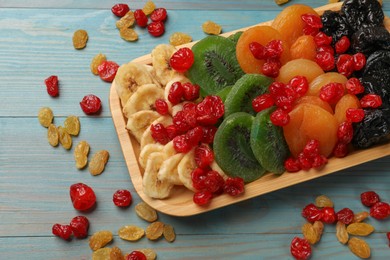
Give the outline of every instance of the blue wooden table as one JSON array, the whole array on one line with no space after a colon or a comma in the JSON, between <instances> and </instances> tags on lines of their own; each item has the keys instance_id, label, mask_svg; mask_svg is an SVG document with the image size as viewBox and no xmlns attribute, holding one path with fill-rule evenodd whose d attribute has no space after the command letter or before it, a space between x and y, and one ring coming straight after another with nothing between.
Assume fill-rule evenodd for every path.
<instances>
[{"instance_id":1,"label":"blue wooden table","mask_svg":"<svg viewBox=\"0 0 390 260\"><path fill-rule=\"evenodd\" d=\"M162 240L153 242L145 238L135 243L126 242L116 235L120 226L134 224L146 229L147 223L136 216L134 207L140 200L131 183L109 110L108 97L110 85L91 74L89 67L92 57L100 52L106 54L109 59L121 64L148 53L159 43L167 43L170 35L175 31L187 32L197 41L205 36L200 25L207 20L212 20L222 25L225 32L273 19L282 8L270 0L223 1L189 0L156 1L156 6L167 8L169 17L164 36L157 38L151 37L146 30L137 28L140 41L133 43L126 42L120 38L110 8L118 2L112 0L106 1L0 0L0 250L0 259L90 259L92 253L88 245L88 239L73 239L67 242L53 236L51 230L53 223L68 223L73 216L80 215L72 206L69 197L69 188L73 183L82 182L94 188L98 202L95 210L85 214L91 222L89 234L102 230L110 230L115 234L113 243L108 246L117 246L127 253L138 248L152 248L158 253L158 259L292 259L289 252L290 242L294 236L301 236L301 226L305 222L300 213L305 205L312 202L317 195L325 194L333 200L337 209L349 207L356 212L367 210L359 201L360 193L367 190L376 190L384 200L390 201L390 158L387 157L314 180L207 213L195 216L181 218L160 214L160 220L174 226L177 234L177 240L173 244ZM77 170L74 165L73 150L67 151L60 146L53 149L47 142L46 131L37 120L38 110L44 106L51 107L55 116L54 123L60 126L68 115L80 116L81 132L73 141L87 140L91 146L90 155L103 148L110 152L110 159L103 174L95 177L90 175L87 170ZM313 259L357 259L346 246L342 245L335 239L335 225L327 225L320 243L313 247ZM372 259L390 259L390 250L385 233L390 231L389 221L379 221L369 218L368 223L375 225L376 231L366 239L372 248ZM99 116L86 116L78 105L83 96L91 93L100 97L104 105ZM129 189L133 195L133 205L126 209L121 209L112 204L112 195L118 189ZM86 49L76 51L72 45L72 35L76 29L86 29L90 35ZM48 96L43 80L51 75L58 75L60 82L60 96L55 98ZM294 0L290 3L304 3L315 7L326 4L327 0ZM146 1L132 1L128 3L132 9L142 8ZM390 0L385 0L383 7L390 16Z\"/></svg>"}]
</instances>

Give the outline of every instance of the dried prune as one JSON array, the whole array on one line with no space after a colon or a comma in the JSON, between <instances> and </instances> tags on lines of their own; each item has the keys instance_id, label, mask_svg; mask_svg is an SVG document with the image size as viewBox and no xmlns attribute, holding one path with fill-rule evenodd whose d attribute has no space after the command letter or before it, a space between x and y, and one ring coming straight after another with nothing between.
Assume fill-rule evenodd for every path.
<instances>
[{"instance_id":1,"label":"dried prune","mask_svg":"<svg viewBox=\"0 0 390 260\"><path fill-rule=\"evenodd\" d=\"M351 27L356 31L362 28L372 27L377 26L383 26L384 14L382 8L380 4L377 0L346 0L343 4L341 10L341 14L343 14Z\"/></svg>"},{"instance_id":2,"label":"dried prune","mask_svg":"<svg viewBox=\"0 0 390 260\"><path fill-rule=\"evenodd\" d=\"M353 30L349 25L344 16L340 14L340 12L333 11L329 10L326 10L321 17L321 18L323 25L322 31L329 36L332 36L333 40L332 39L333 44L337 42L341 37L346 36L349 38L353 35Z\"/></svg>"},{"instance_id":3,"label":"dried prune","mask_svg":"<svg viewBox=\"0 0 390 260\"><path fill-rule=\"evenodd\" d=\"M363 53L367 55L375 51L380 50L390 50L390 34L385 27L370 27L368 28L362 28L354 33L352 36L352 43L351 47L354 52L359 52Z\"/></svg>"},{"instance_id":4,"label":"dried prune","mask_svg":"<svg viewBox=\"0 0 390 260\"><path fill-rule=\"evenodd\" d=\"M379 108L377 109L364 109L365 113L365 117L361 122L354 124L354 133L352 143L355 147L362 148L367 148L373 145L385 142L389 140L390 136L390 108Z\"/></svg>"}]
</instances>

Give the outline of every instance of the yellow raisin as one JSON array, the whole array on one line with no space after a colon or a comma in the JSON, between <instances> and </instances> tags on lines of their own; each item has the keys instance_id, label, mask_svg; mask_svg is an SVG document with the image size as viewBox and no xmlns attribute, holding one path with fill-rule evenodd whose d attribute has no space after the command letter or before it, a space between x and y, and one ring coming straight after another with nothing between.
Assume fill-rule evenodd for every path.
<instances>
[{"instance_id":1,"label":"yellow raisin","mask_svg":"<svg viewBox=\"0 0 390 260\"><path fill-rule=\"evenodd\" d=\"M53 112L49 107L43 107L39 110L38 115L38 119L41 125L47 128L52 122L54 117Z\"/></svg>"},{"instance_id":2,"label":"yellow raisin","mask_svg":"<svg viewBox=\"0 0 390 260\"><path fill-rule=\"evenodd\" d=\"M317 232L317 238L316 243L319 242L323 233L324 228L324 224L320 221L316 221L313 223L313 227Z\"/></svg>"},{"instance_id":3,"label":"yellow raisin","mask_svg":"<svg viewBox=\"0 0 390 260\"><path fill-rule=\"evenodd\" d=\"M116 27L120 30L124 28L128 28L132 26L134 26L133 25L135 21L135 17L133 12L132 11L128 11L121 19L116 22Z\"/></svg>"},{"instance_id":4,"label":"yellow raisin","mask_svg":"<svg viewBox=\"0 0 390 260\"><path fill-rule=\"evenodd\" d=\"M110 255L112 250L111 248L101 248L99 249L98 249L92 253L92 260L105 260L110 259Z\"/></svg>"},{"instance_id":5,"label":"yellow raisin","mask_svg":"<svg viewBox=\"0 0 390 260\"><path fill-rule=\"evenodd\" d=\"M157 221L152 223L146 228L146 237L150 240L156 240L162 236L163 235L164 227L164 223Z\"/></svg>"},{"instance_id":6,"label":"yellow raisin","mask_svg":"<svg viewBox=\"0 0 390 260\"><path fill-rule=\"evenodd\" d=\"M305 238L310 244L314 244L318 242L318 234L316 229L314 229L313 225L310 223L305 223L302 227L301 229L302 233Z\"/></svg>"},{"instance_id":7,"label":"yellow raisin","mask_svg":"<svg viewBox=\"0 0 390 260\"><path fill-rule=\"evenodd\" d=\"M75 49L81 49L85 48L88 40L88 35L87 31L80 29L74 32L72 40L73 40L73 45Z\"/></svg>"},{"instance_id":8,"label":"yellow raisin","mask_svg":"<svg viewBox=\"0 0 390 260\"><path fill-rule=\"evenodd\" d=\"M141 252L145 255L147 260L155 260L157 258L157 254L156 253L153 249L145 248L143 249L136 249L136 251L140 251Z\"/></svg>"},{"instance_id":9,"label":"yellow raisin","mask_svg":"<svg viewBox=\"0 0 390 260\"><path fill-rule=\"evenodd\" d=\"M321 195L317 197L316 196L315 203L316 206L321 208L326 207L334 207L334 205L331 199L328 197L324 195Z\"/></svg>"},{"instance_id":10,"label":"yellow raisin","mask_svg":"<svg viewBox=\"0 0 390 260\"><path fill-rule=\"evenodd\" d=\"M139 202L135 207L136 214L141 218L149 222L153 222L157 220L158 218L157 211L144 202Z\"/></svg>"},{"instance_id":11,"label":"yellow raisin","mask_svg":"<svg viewBox=\"0 0 390 260\"><path fill-rule=\"evenodd\" d=\"M289 2L291 0L275 0L275 3L279 5L282 5Z\"/></svg>"},{"instance_id":12,"label":"yellow raisin","mask_svg":"<svg viewBox=\"0 0 390 260\"><path fill-rule=\"evenodd\" d=\"M76 136L79 134L80 128L80 122L78 117L73 115L67 117L64 122L64 127L67 132L71 135Z\"/></svg>"},{"instance_id":13,"label":"yellow raisin","mask_svg":"<svg viewBox=\"0 0 390 260\"><path fill-rule=\"evenodd\" d=\"M88 156L90 148L90 147L87 141L80 141L75 148L74 153L74 157L77 169L80 169L84 168L87 164L88 160Z\"/></svg>"},{"instance_id":14,"label":"yellow raisin","mask_svg":"<svg viewBox=\"0 0 390 260\"><path fill-rule=\"evenodd\" d=\"M173 242L175 240L176 236L173 226L172 226L168 224L164 224L163 235L165 239L169 242Z\"/></svg>"},{"instance_id":15,"label":"yellow raisin","mask_svg":"<svg viewBox=\"0 0 390 260\"><path fill-rule=\"evenodd\" d=\"M192 37L190 35L180 32L175 32L170 36L169 41L171 45L176 46L188 43L192 41Z\"/></svg>"},{"instance_id":16,"label":"yellow raisin","mask_svg":"<svg viewBox=\"0 0 390 260\"><path fill-rule=\"evenodd\" d=\"M108 259L111 260L123 260L124 258L124 257L120 248L115 246L115 247L112 248Z\"/></svg>"},{"instance_id":17,"label":"yellow raisin","mask_svg":"<svg viewBox=\"0 0 390 260\"><path fill-rule=\"evenodd\" d=\"M152 1L147 1L142 9L142 11L146 14L144 15L149 15L154 11L156 7L154 2Z\"/></svg>"},{"instance_id":18,"label":"yellow raisin","mask_svg":"<svg viewBox=\"0 0 390 260\"><path fill-rule=\"evenodd\" d=\"M103 230L101 231L96 232L90 237L89 241L89 245L92 250L95 251L103 247L112 241L113 237L113 233L107 230Z\"/></svg>"},{"instance_id":19,"label":"yellow raisin","mask_svg":"<svg viewBox=\"0 0 390 260\"><path fill-rule=\"evenodd\" d=\"M95 176L98 175L99 175L104 171L105 167L106 164L109 158L109 154L108 151L104 150L100 150L93 155L91 161L89 162L89 166L88 168L90 173Z\"/></svg>"},{"instance_id":20,"label":"yellow raisin","mask_svg":"<svg viewBox=\"0 0 390 260\"><path fill-rule=\"evenodd\" d=\"M349 238L348 231L347 233L346 225L340 221L338 221L336 225L336 237L340 243L345 244L348 242Z\"/></svg>"},{"instance_id":21,"label":"yellow raisin","mask_svg":"<svg viewBox=\"0 0 390 260\"><path fill-rule=\"evenodd\" d=\"M212 21L207 21L203 23L202 26L203 31L207 34L215 35L219 35L221 32L222 31L222 27L214 22Z\"/></svg>"},{"instance_id":22,"label":"yellow raisin","mask_svg":"<svg viewBox=\"0 0 390 260\"><path fill-rule=\"evenodd\" d=\"M354 218L353 221L354 223L358 223L363 221L367 218L369 217L369 212L365 211L364 211L354 214Z\"/></svg>"},{"instance_id":23,"label":"yellow raisin","mask_svg":"<svg viewBox=\"0 0 390 260\"><path fill-rule=\"evenodd\" d=\"M96 55L95 55L92 60L90 65L90 69L91 71L94 75L98 75L98 66L102 64L103 62L107 60L106 56L104 54L100 53Z\"/></svg>"},{"instance_id":24,"label":"yellow raisin","mask_svg":"<svg viewBox=\"0 0 390 260\"><path fill-rule=\"evenodd\" d=\"M120 29L120 34L121 38L125 40L130 42L138 40L138 35L134 29L128 28L124 28Z\"/></svg>"},{"instance_id":25,"label":"yellow raisin","mask_svg":"<svg viewBox=\"0 0 390 260\"><path fill-rule=\"evenodd\" d=\"M367 223L353 223L347 226L347 232L352 235L361 236L367 236L374 232L375 228L371 225Z\"/></svg>"},{"instance_id":26,"label":"yellow raisin","mask_svg":"<svg viewBox=\"0 0 390 260\"><path fill-rule=\"evenodd\" d=\"M58 128L59 140L60 144L66 149L69 150L72 146L72 138L69 134L65 129L64 127L60 126Z\"/></svg>"},{"instance_id":27,"label":"yellow raisin","mask_svg":"<svg viewBox=\"0 0 390 260\"><path fill-rule=\"evenodd\" d=\"M58 129L54 124L50 124L48 128L48 132L47 135L48 141L51 146L56 147L58 145L59 141L59 133Z\"/></svg>"},{"instance_id":28,"label":"yellow raisin","mask_svg":"<svg viewBox=\"0 0 390 260\"><path fill-rule=\"evenodd\" d=\"M370 258L370 247L368 243L362 239L354 237L352 237L348 242L348 246L352 253L353 253L357 256L364 259Z\"/></svg>"},{"instance_id":29,"label":"yellow raisin","mask_svg":"<svg viewBox=\"0 0 390 260\"><path fill-rule=\"evenodd\" d=\"M118 234L120 238L128 241L137 241L143 237L145 233L145 231L141 228L137 226L133 225L122 226L118 231Z\"/></svg>"}]
</instances>

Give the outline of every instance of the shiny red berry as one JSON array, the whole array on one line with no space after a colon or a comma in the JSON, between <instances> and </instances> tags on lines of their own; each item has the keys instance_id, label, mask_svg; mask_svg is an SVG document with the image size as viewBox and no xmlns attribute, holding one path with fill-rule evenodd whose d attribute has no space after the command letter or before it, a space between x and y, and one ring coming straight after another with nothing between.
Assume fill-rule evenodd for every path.
<instances>
[{"instance_id":1,"label":"shiny red berry","mask_svg":"<svg viewBox=\"0 0 390 260\"><path fill-rule=\"evenodd\" d=\"M317 47L324 46L324 45L326 46L331 44L333 39L331 38L333 37L329 36L322 32L319 32L314 36L314 40Z\"/></svg>"},{"instance_id":2,"label":"shiny red berry","mask_svg":"<svg viewBox=\"0 0 390 260\"><path fill-rule=\"evenodd\" d=\"M89 224L89 220L84 216L76 216L71 220L70 224L74 237L81 239L82 238L86 238L88 235Z\"/></svg>"},{"instance_id":3,"label":"shiny red berry","mask_svg":"<svg viewBox=\"0 0 390 260\"><path fill-rule=\"evenodd\" d=\"M342 209L336 213L337 219L339 221L340 221L345 224L348 225L352 223L354 219L354 213L351 209L347 208L344 208Z\"/></svg>"},{"instance_id":4,"label":"shiny red berry","mask_svg":"<svg viewBox=\"0 0 390 260\"><path fill-rule=\"evenodd\" d=\"M184 94L183 96L185 100L189 101L193 101L199 98L200 92L200 86L196 84L192 84L188 82L183 84L182 85L184 90Z\"/></svg>"},{"instance_id":5,"label":"shiny red berry","mask_svg":"<svg viewBox=\"0 0 390 260\"><path fill-rule=\"evenodd\" d=\"M170 140L167 133L166 129L163 124L159 123L154 124L150 125L151 135L155 141L159 143L164 145L168 143Z\"/></svg>"},{"instance_id":6,"label":"shiny red berry","mask_svg":"<svg viewBox=\"0 0 390 260\"><path fill-rule=\"evenodd\" d=\"M303 154L307 157L309 158L313 158L317 156L319 154L320 144L318 140L312 139L306 143L306 144L303 150Z\"/></svg>"},{"instance_id":7,"label":"shiny red berry","mask_svg":"<svg viewBox=\"0 0 390 260\"><path fill-rule=\"evenodd\" d=\"M253 56L257 59L261 60L266 58L266 47L261 44L257 42L253 42L249 44L249 48Z\"/></svg>"},{"instance_id":8,"label":"shiny red berry","mask_svg":"<svg viewBox=\"0 0 390 260\"><path fill-rule=\"evenodd\" d=\"M172 84L168 92L168 99L172 104L173 105L180 103L184 95L184 89L181 83L182 82L177 81Z\"/></svg>"},{"instance_id":9,"label":"shiny red berry","mask_svg":"<svg viewBox=\"0 0 390 260\"><path fill-rule=\"evenodd\" d=\"M294 258L298 260L305 260L310 258L312 253L311 245L310 244L306 239L297 237L294 237L292 241L291 240L290 251L291 253Z\"/></svg>"},{"instance_id":10,"label":"shiny red berry","mask_svg":"<svg viewBox=\"0 0 390 260\"><path fill-rule=\"evenodd\" d=\"M187 131L187 133L185 133L186 137L188 140L191 146L194 147L198 145L201 141L203 137L203 129L201 126L197 126Z\"/></svg>"},{"instance_id":11,"label":"shiny red berry","mask_svg":"<svg viewBox=\"0 0 390 260\"><path fill-rule=\"evenodd\" d=\"M209 167L214 160L214 153L212 149L207 145L205 144L201 144L195 148L195 161L197 166L201 168Z\"/></svg>"},{"instance_id":12,"label":"shiny red berry","mask_svg":"<svg viewBox=\"0 0 390 260\"><path fill-rule=\"evenodd\" d=\"M330 52L326 51L318 51L315 58L316 63L325 71L330 71L334 69L335 67L335 59L334 55Z\"/></svg>"},{"instance_id":13,"label":"shiny red berry","mask_svg":"<svg viewBox=\"0 0 390 260\"><path fill-rule=\"evenodd\" d=\"M313 168L317 168L322 166L326 164L328 161L328 159L324 156L319 154L317 155L313 158L312 159L312 166Z\"/></svg>"},{"instance_id":14,"label":"shiny red berry","mask_svg":"<svg viewBox=\"0 0 390 260\"><path fill-rule=\"evenodd\" d=\"M283 45L281 40L272 40L265 46L266 50L266 58L271 59L280 59L281 56L283 52Z\"/></svg>"},{"instance_id":15,"label":"shiny red berry","mask_svg":"<svg viewBox=\"0 0 390 260\"><path fill-rule=\"evenodd\" d=\"M194 62L194 55L191 49L187 47L183 47L176 51L171 57L169 62L171 67L175 70L182 73L188 71L186 70L190 69Z\"/></svg>"},{"instance_id":16,"label":"shiny red berry","mask_svg":"<svg viewBox=\"0 0 390 260\"><path fill-rule=\"evenodd\" d=\"M354 70L357 71L358 71L362 69L363 69L366 64L366 58L364 54L362 53L357 53L353 55Z\"/></svg>"},{"instance_id":17,"label":"shiny red berry","mask_svg":"<svg viewBox=\"0 0 390 260\"><path fill-rule=\"evenodd\" d=\"M330 207L325 207L321 209L322 213L322 217L323 218L319 219L325 223L330 224L334 223L337 219L336 212L335 214L334 208Z\"/></svg>"},{"instance_id":18,"label":"shiny red berry","mask_svg":"<svg viewBox=\"0 0 390 260\"><path fill-rule=\"evenodd\" d=\"M164 8L156 8L152 13L150 16L151 20L154 22L164 22L166 20L167 16L167 10Z\"/></svg>"},{"instance_id":19,"label":"shiny red berry","mask_svg":"<svg viewBox=\"0 0 390 260\"><path fill-rule=\"evenodd\" d=\"M165 31L165 27L163 22L153 22L148 25L147 26L148 31L152 36L157 37L163 35Z\"/></svg>"},{"instance_id":20,"label":"shiny red berry","mask_svg":"<svg viewBox=\"0 0 390 260\"><path fill-rule=\"evenodd\" d=\"M191 176L192 184L195 190L200 191L205 190L205 185L204 180L205 180L207 175L208 169L205 169L197 167L191 172Z\"/></svg>"},{"instance_id":21,"label":"shiny red berry","mask_svg":"<svg viewBox=\"0 0 390 260\"><path fill-rule=\"evenodd\" d=\"M100 98L92 94L91 94L84 96L84 97L80 103L80 106L84 113L88 114L94 114L99 112L101 108L101 102Z\"/></svg>"},{"instance_id":22,"label":"shiny red berry","mask_svg":"<svg viewBox=\"0 0 390 260\"><path fill-rule=\"evenodd\" d=\"M201 141L203 143L209 144L213 143L214 137L217 130L217 127L215 126L202 126L203 131L203 135Z\"/></svg>"},{"instance_id":23,"label":"shiny red berry","mask_svg":"<svg viewBox=\"0 0 390 260\"><path fill-rule=\"evenodd\" d=\"M381 106L382 104L382 100L380 96L375 94L367 94L360 99L360 103L363 108L377 108Z\"/></svg>"},{"instance_id":24,"label":"shiny red berry","mask_svg":"<svg viewBox=\"0 0 390 260\"><path fill-rule=\"evenodd\" d=\"M223 191L225 182L222 176L216 171L211 170L209 171L208 171L204 180L204 186L205 190L209 191L214 194L221 194Z\"/></svg>"},{"instance_id":25,"label":"shiny red berry","mask_svg":"<svg viewBox=\"0 0 390 260\"><path fill-rule=\"evenodd\" d=\"M347 52L347 51L349 48L351 43L350 42L349 38L346 36L342 36L335 44L335 49L337 54L341 54Z\"/></svg>"},{"instance_id":26,"label":"shiny red berry","mask_svg":"<svg viewBox=\"0 0 390 260\"><path fill-rule=\"evenodd\" d=\"M199 191L194 193L193 198L194 203L201 206L205 205L209 203L213 197L213 196L212 192L205 190L203 191Z\"/></svg>"},{"instance_id":27,"label":"shiny red berry","mask_svg":"<svg viewBox=\"0 0 390 260\"><path fill-rule=\"evenodd\" d=\"M338 142L346 144L350 143L353 137L353 127L351 122L345 121L339 125L337 132Z\"/></svg>"},{"instance_id":28,"label":"shiny red berry","mask_svg":"<svg viewBox=\"0 0 390 260\"><path fill-rule=\"evenodd\" d=\"M384 202L376 202L370 209L370 216L376 219L381 220L385 219L390 216L390 206L388 203Z\"/></svg>"},{"instance_id":29,"label":"shiny red berry","mask_svg":"<svg viewBox=\"0 0 390 260\"><path fill-rule=\"evenodd\" d=\"M313 166L313 162L312 158L307 157L302 151L300 154L299 152L297 159L300 165L300 168L304 170L308 170L312 168Z\"/></svg>"},{"instance_id":30,"label":"shiny red berry","mask_svg":"<svg viewBox=\"0 0 390 260\"><path fill-rule=\"evenodd\" d=\"M311 13L308 13L301 15L301 17L302 20L305 24L306 25L310 27L319 29L323 27L323 25L321 19L318 15L310 14Z\"/></svg>"},{"instance_id":31,"label":"shiny red berry","mask_svg":"<svg viewBox=\"0 0 390 260\"><path fill-rule=\"evenodd\" d=\"M230 195L231 196L236 196L241 194L244 193L245 189L245 184L243 179L239 177L230 177L226 179L224 186L224 192Z\"/></svg>"},{"instance_id":32,"label":"shiny red berry","mask_svg":"<svg viewBox=\"0 0 390 260\"><path fill-rule=\"evenodd\" d=\"M110 82L112 82L114 79L116 75L119 65L116 63L112 61L103 61L98 67L98 73L100 77L103 81Z\"/></svg>"},{"instance_id":33,"label":"shiny red berry","mask_svg":"<svg viewBox=\"0 0 390 260\"><path fill-rule=\"evenodd\" d=\"M290 80L288 84L290 86L291 86L294 91L295 91L296 95L297 98L305 95L309 88L309 84L306 77L304 76L296 76Z\"/></svg>"},{"instance_id":34,"label":"shiny red berry","mask_svg":"<svg viewBox=\"0 0 390 260\"><path fill-rule=\"evenodd\" d=\"M301 170L301 168L300 164L298 160L292 157L290 157L286 159L284 163L284 168L285 166L286 171L291 172L296 172Z\"/></svg>"},{"instance_id":35,"label":"shiny red berry","mask_svg":"<svg viewBox=\"0 0 390 260\"><path fill-rule=\"evenodd\" d=\"M155 103L154 105L156 110L160 115L164 115L168 114L168 106L167 102L163 99L159 98L161 99L156 99Z\"/></svg>"},{"instance_id":36,"label":"shiny red berry","mask_svg":"<svg viewBox=\"0 0 390 260\"><path fill-rule=\"evenodd\" d=\"M47 90L47 92L50 96L55 97L59 95L59 88L58 77L54 75L51 76L45 79L45 82L44 80Z\"/></svg>"},{"instance_id":37,"label":"shiny red berry","mask_svg":"<svg viewBox=\"0 0 390 260\"><path fill-rule=\"evenodd\" d=\"M68 225L54 224L52 227L52 234L61 238L65 240L69 240L70 239L72 234L72 230L70 226Z\"/></svg>"},{"instance_id":38,"label":"shiny red berry","mask_svg":"<svg viewBox=\"0 0 390 260\"><path fill-rule=\"evenodd\" d=\"M253 99L252 103L252 107L253 109L256 113L261 111L274 105L275 102L271 94L265 93Z\"/></svg>"},{"instance_id":39,"label":"shiny red berry","mask_svg":"<svg viewBox=\"0 0 390 260\"><path fill-rule=\"evenodd\" d=\"M263 65L261 71L261 73L265 75L266 76L274 78L278 77L281 66L282 66L280 60L276 58L268 58L270 59L266 59L266 61Z\"/></svg>"},{"instance_id":40,"label":"shiny red berry","mask_svg":"<svg viewBox=\"0 0 390 260\"><path fill-rule=\"evenodd\" d=\"M361 193L361 195L360 196L362 204L368 207L370 207L377 203L378 202L380 202L380 198L378 194L376 192L372 191L368 191Z\"/></svg>"},{"instance_id":41,"label":"shiny red berry","mask_svg":"<svg viewBox=\"0 0 390 260\"><path fill-rule=\"evenodd\" d=\"M349 151L348 149L348 145L344 143L340 142L337 142L333 150L333 155L338 158L342 158L346 156L347 155Z\"/></svg>"},{"instance_id":42,"label":"shiny red berry","mask_svg":"<svg viewBox=\"0 0 390 260\"><path fill-rule=\"evenodd\" d=\"M344 94L344 88L343 84L334 82L330 83L329 83L321 87L320 91L319 96L323 101L333 104L336 104L341 98Z\"/></svg>"},{"instance_id":43,"label":"shiny red berry","mask_svg":"<svg viewBox=\"0 0 390 260\"><path fill-rule=\"evenodd\" d=\"M288 124L290 120L289 114L283 110L279 108L273 112L271 113L270 118L271 121L274 125L279 126L284 126Z\"/></svg>"},{"instance_id":44,"label":"shiny red berry","mask_svg":"<svg viewBox=\"0 0 390 260\"><path fill-rule=\"evenodd\" d=\"M357 108L348 108L346 112L346 119L351 122L355 123L360 122L364 119L365 113L363 109Z\"/></svg>"},{"instance_id":45,"label":"shiny red berry","mask_svg":"<svg viewBox=\"0 0 390 260\"><path fill-rule=\"evenodd\" d=\"M141 27L146 27L148 22L148 18L144 12L143 13L142 9L138 9L134 11L134 15L137 25Z\"/></svg>"},{"instance_id":46,"label":"shiny red berry","mask_svg":"<svg viewBox=\"0 0 390 260\"><path fill-rule=\"evenodd\" d=\"M131 253L126 256L126 260L147 260L147 258L144 253L143 253L140 251L132 251Z\"/></svg>"},{"instance_id":47,"label":"shiny red berry","mask_svg":"<svg viewBox=\"0 0 390 260\"><path fill-rule=\"evenodd\" d=\"M225 111L224 104L222 100L219 96L206 96L201 102L196 105L196 109L197 121L199 124L204 126L213 125L218 122L219 119L223 116Z\"/></svg>"},{"instance_id":48,"label":"shiny red berry","mask_svg":"<svg viewBox=\"0 0 390 260\"><path fill-rule=\"evenodd\" d=\"M302 215L307 221L312 222L318 221L322 218L323 214L321 210L316 207L313 203L312 203L304 207L302 211Z\"/></svg>"},{"instance_id":49,"label":"shiny red berry","mask_svg":"<svg viewBox=\"0 0 390 260\"><path fill-rule=\"evenodd\" d=\"M348 78L354 71L354 61L353 56L352 56L348 54L341 54L338 58L336 62L337 71L341 74Z\"/></svg>"},{"instance_id":50,"label":"shiny red berry","mask_svg":"<svg viewBox=\"0 0 390 260\"><path fill-rule=\"evenodd\" d=\"M130 191L123 189L119 190L117 190L113 195L113 202L116 206L121 207L127 207L131 204L132 200L132 196L130 192Z\"/></svg>"},{"instance_id":51,"label":"shiny red berry","mask_svg":"<svg viewBox=\"0 0 390 260\"><path fill-rule=\"evenodd\" d=\"M115 4L111 9L112 13L118 17L123 17L126 13L130 11L130 9L128 5L127 4L119 3L120 4Z\"/></svg>"},{"instance_id":52,"label":"shiny red berry","mask_svg":"<svg viewBox=\"0 0 390 260\"><path fill-rule=\"evenodd\" d=\"M176 152L181 153L185 153L189 152L192 148L191 144L186 135L184 134L176 136L173 140L173 145Z\"/></svg>"},{"instance_id":53,"label":"shiny red berry","mask_svg":"<svg viewBox=\"0 0 390 260\"><path fill-rule=\"evenodd\" d=\"M351 78L350 77L346 83L346 88L349 94L351 94L355 95L360 94L364 92L364 88L359 79L354 77Z\"/></svg>"},{"instance_id":54,"label":"shiny red berry","mask_svg":"<svg viewBox=\"0 0 390 260\"><path fill-rule=\"evenodd\" d=\"M85 211L90 209L95 205L96 201L96 196L92 188L89 186L85 184L81 183L77 183L70 186L70 197L73 205L75 209L82 211Z\"/></svg>"}]
</instances>

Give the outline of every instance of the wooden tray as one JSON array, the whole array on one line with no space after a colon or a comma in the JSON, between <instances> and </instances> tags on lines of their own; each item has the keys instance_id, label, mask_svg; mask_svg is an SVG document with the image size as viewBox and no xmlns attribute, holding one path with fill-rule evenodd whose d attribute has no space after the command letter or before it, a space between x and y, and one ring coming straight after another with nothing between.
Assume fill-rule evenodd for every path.
<instances>
[{"instance_id":1,"label":"wooden tray","mask_svg":"<svg viewBox=\"0 0 390 260\"><path fill-rule=\"evenodd\" d=\"M135 188L141 199L157 210L168 215L181 216L189 216L198 214L229 205L290 186L313 179L317 178L354 166L373 160L390 155L390 143L365 150L354 151L345 158L341 159L337 158L331 158L326 166L321 170L312 169L308 171L302 171L295 173L286 173L280 176L272 174L267 174L261 178L245 186L245 193L237 197L232 197L225 194L215 197L208 206L198 206L192 202L193 192L181 186L176 186L171 197L163 200L153 199L144 194L142 186L142 179L143 169L138 165L139 148L139 144L128 132L125 127L127 119L123 116L121 104L114 85L110 88L109 102L113 120L131 179ZM324 10L339 10L342 3L337 3L315 8L320 15ZM135 59L134 61L144 64L151 64L151 59L150 54ZM223 34L223 36L227 36L250 27ZM386 26L389 31L390 25L389 18L386 18ZM256 24L259 25L269 25L272 21ZM183 46L191 47L195 42Z\"/></svg>"}]
</instances>

